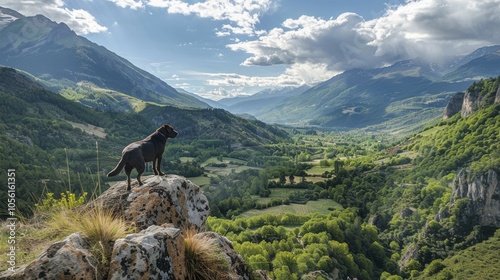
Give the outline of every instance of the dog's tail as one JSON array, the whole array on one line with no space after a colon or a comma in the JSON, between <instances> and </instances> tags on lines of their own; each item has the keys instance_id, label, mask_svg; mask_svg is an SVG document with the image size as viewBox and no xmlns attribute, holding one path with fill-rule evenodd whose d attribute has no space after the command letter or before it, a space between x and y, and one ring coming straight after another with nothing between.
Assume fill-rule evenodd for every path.
<instances>
[{"instance_id":1,"label":"dog's tail","mask_svg":"<svg viewBox=\"0 0 500 280\"><path fill-rule=\"evenodd\" d=\"M107 177L115 176L119 174L125 165L125 161L123 156L118 163L116 167L107 174Z\"/></svg>"}]
</instances>

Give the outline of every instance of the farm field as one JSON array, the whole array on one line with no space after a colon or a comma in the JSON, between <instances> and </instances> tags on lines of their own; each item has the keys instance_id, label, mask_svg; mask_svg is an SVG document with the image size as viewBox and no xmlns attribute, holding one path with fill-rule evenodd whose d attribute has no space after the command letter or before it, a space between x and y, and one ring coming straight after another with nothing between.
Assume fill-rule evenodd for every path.
<instances>
[{"instance_id":1,"label":"farm field","mask_svg":"<svg viewBox=\"0 0 500 280\"><path fill-rule=\"evenodd\" d=\"M204 168L206 172L218 175L224 176L228 175L232 173L238 173L244 170L251 169L258 169L258 168L247 166L247 162L243 160L233 158L225 157L221 161L215 157L210 158L199 165Z\"/></svg>"},{"instance_id":2,"label":"farm field","mask_svg":"<svg viewBox=\"0 0 500 280\"><path fill-rule=\"evenodd\" d=\"M316 201L309 201L305 204L293 204L276 206L261 210L253 209L245 212L238 216L246 218L267 214L283 214L288 213L305 215L313 213L327 214L332 211L328 209L342 209L341 205L329 199L320 199Z\"/></svg>"},{"instance_id":3,"label":"farm field","mask_svg":"<svg viewBox=\"0 0 500 280\"><path fill-rule=\"evenodd\" d=\"M313 164L316 164L313 167L307 170L306 169L307 174L312 175L320 175L324 173L326 171L330 172L335 169L334 168L333 166L325 167L320 166L318 162L313 162Z\"/></svg>"},{"instance_id":4,"label":"farm field","mask_svg":"<svg viewBox=\"0 0 500 280\"><path fill-rule=\"evenodd\" d=\"M271 193L268 197L267 197L252 196L252 198L257 199L258 204L259 203L267 203L271 201L271 199L275 198L280 199L285 199L289 197L290 193L301 189L287 188L272 188L274 189L270 189Z\"/></svg>"}]
</instances>

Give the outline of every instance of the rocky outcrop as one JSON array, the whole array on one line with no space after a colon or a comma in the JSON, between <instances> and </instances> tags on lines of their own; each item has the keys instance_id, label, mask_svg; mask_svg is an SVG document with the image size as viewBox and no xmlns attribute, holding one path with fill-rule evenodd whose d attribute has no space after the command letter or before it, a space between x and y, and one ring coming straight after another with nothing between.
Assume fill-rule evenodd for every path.
<instances>
[{"instance_id":1,"label":"rocky outcrop","mask_svg":"<svg viewBox=\"0 0 500 280\"><path fill-rule=\"evenodd\" d=\"M253 279L258 280L272 280L269 275L269 272L266 270L257 270L253 271Z\"/></svg>"},{"instance_id":2,"label":"rocky outcrop","mask_svg":"<svg viewBox=\"0 0 500 280\"><path fill-rule=\"evenodd\" d=\"M26 266L13 272L5 272L0 275L0 279L20 280L33 279L99 279L96 260L90 252L90 248L84 237L81 233L74 233L62 241L53 244L35 260Z\"/></svg>"},{"instance_id":3,"label":"rocky outcrop","mask_svg":"<svg viewBox=\"0 0 500 280\"><path fill-rule=\"evenodd\" d=\"M458 199L467 198L468 200L465 212L469 216L476 221L478 225L487 226L500 227L500 186L497 173L492 170L479 174L474 174L462 168L458 173L452 183L452 188L451 205L453 205Z\"/></svg>"},{"instance_id":4,"label":"rocky outcrop","mask_svg":"<svg viewBox=\"0 0 500 280\"><path fill-rule=\"evenodd\" d=\"M458 113L462 108L464 100L464 97L465 93L463 92L457 92L451 99L445 108L443 119L447 119Z\"/></svg>"},{"instance_id":5,"label":"rocky outcrop","mask_svg":"<svg viewBox=\"0 0 500 280\"><path fill-rule=\"evenodd\" d=\"M482 108L489 105L496 104L500 103L500 86L496 92L484 94L474 91L467 90L466 92L458 92L452 97L447 105L444 110L443 119L447 119L460 112L463 117L467 117L476 112Z\"/></svg>"},{"instance_id":6,"label":"rocky outcrop","mask_svg":"<svg viewBox=\"0 0 500 280\"><path fill-rule=\"evenodd\" d=\"M105 192L92 203L82 207L84 211L96 207L109 210L136 226L137 232L111 242L109 246L113 248L107 263L99 262L92 253L92 245L88 243L83 233L74 233L62 241L53 244L33 262L13 272L9 271L0 273L0 279L18 280L35 279L108 279L112 280L127 279L187 279L186 257L184 241L184 230L189 229L204 230L209 209L208 202L198 186L180 176L169 175L167 176L153 176L145 180L143 186L133 186L131 191L127 191L126 182L117 184ZM214 232L202 232L197 235L215 240L224 256L232 279L250 279L250 273L241 256L236 253L231 242L226 238Z\"/></svg>"},{"instance_id":7,"label":"rocky outcrop","mask_svg":"<svg viewBox=\"0 0 500 280\"><path fill-rule=\"evenodd\" d=\"M139 186L136 181L132 183L132 191L126 191L127 185L125 181L116 184L105 192L95 200L94 204L87 205L87 207L93 207L97 204L105 210L108 210L119 216L123 217L125 221L132 223L139 229L145 229L152 225L159 225L168 223L180 228L193 228L199 230L204 230L206 220L209 214L209 207L207 199L198 186L183 177L175 175L169 175L165 176L152 176L145 179L143 185Z\"/></svg>"},{"instance_id":8,"label":"rocky outcrop","mask_svg":"<svg viewBox=\"0 0 500 280\"><path fill-rule=\"evenodd\" d=\"M410 243L406 248L399 262L399 267L401 271L404 271L405 269L408 265L411 260L415 260L418 259L419 255L419 249L420 249L418 245L414 243Z\"/></svg>"}]
</instances>

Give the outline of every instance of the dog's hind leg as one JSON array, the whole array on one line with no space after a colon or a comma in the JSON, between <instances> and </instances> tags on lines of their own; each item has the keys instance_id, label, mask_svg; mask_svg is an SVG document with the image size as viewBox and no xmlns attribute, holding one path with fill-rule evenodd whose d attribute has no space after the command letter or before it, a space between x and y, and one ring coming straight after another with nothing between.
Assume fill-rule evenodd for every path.
<instances>
[{"instance_id":1,"label":"dog's hind leg","mask_svg":"<svg viewBox=\"0 0 500 280\"><path fill-rule=\"evenodd\" d=\"M127 190L131 190L131 180L130 176L131 172L132 171L134 167L128 164L126 164L125 167L125 171L127 178Z\"/></svg>"}]
</instances>

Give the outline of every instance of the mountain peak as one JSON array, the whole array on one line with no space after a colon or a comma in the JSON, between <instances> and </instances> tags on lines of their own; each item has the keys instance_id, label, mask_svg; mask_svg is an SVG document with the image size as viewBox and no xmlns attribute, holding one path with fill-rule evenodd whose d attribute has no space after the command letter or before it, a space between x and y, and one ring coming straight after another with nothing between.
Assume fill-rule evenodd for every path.
<instances>
[{"instance_id":1,"label":"mountain peak","mask_svg":"<svg viewBox=\"0 0 500 280\"><path fill-rule=\"evenodd\" d=\"M0 30L0 64L24 70L35 76L44 80L51 80L51 85L60 81L65 84L71 83L76 87L79 82L88 81L103 89L107 89L135 97L143 101L154 102L161 104L185 107L208 107L204 103L192 97L178 92L163 81L156 77L135 66L127 60L75 33L64 23L57 23L42 15L23 17L11 22ZM102 100L91 100L96 104L102 104Z\"/></svg>"}]
</instances>

